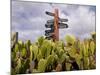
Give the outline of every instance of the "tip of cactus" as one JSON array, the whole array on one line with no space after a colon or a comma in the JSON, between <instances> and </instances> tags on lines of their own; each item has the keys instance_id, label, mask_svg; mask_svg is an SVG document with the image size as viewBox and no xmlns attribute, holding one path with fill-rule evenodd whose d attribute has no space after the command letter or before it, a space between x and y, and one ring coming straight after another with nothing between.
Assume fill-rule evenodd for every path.
<instances>
[{"instance_id":1,"label":"tip of cactus","mask_svg":"<svg viewBox=\"0 0 100 75\"><path fill-rule=\"evenodd\" d=\"M76 39L75 37L71 35L67 35L66 38L67 43L71 44L75 44L74 43Z\"/></svg>"}]
</instances>

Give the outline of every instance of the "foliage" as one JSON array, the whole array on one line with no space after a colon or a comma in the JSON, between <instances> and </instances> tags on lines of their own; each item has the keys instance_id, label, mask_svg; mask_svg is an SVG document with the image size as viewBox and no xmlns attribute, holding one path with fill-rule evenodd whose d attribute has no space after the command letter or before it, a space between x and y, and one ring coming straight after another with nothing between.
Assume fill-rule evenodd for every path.
<instances>
[{"instance_id":1,"label":"foliage","mask_svg":"<svg viewBox=\"0 0 100 75\"><path fill-rule=\"evenodd\" d=\"M25 43L20 40L16 43L15 44L11 51L11 65L12 75L18 74L29 73L47 72L49 72L63 71L78 70L82 70L95 69L96 67L96 33L92 33L91 36L91 38L83 40L80 40L71 35L67 35L65 39L67 41L65 42L61 41L57 41L53 42L52 40L48 40L43 37L38 38L38 40L32 44L30 40L26 41Z\"/></svg>"}]
</instances>

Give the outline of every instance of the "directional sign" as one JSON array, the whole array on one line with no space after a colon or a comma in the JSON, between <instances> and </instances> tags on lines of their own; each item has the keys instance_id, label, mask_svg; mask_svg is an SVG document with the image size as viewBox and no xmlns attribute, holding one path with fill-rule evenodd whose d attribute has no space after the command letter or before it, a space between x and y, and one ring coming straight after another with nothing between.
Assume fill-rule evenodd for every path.
<instances>
[{"instance_id":1,"label":"directional sign","mask_svg":"<svg viewBox=\"0 0 100 75\"><path fill-rule=\"evenodd\" d=\"M48 37L52 36L52 33L45 33L45 36L49 36Z\"/></svg>"},{"instance_id":2,"label":"directional sign","mask_svg":"<svg viewBox=\"0 0 100 75\"><path fill-rule=\"evenodd\" d=\"M54 13L53 13L47 11L45 12L47 15L54 16Z\"/></svg>"},{"instance_id":3,"label":"directional sign","mask_svg":"<svg viewBox=\"0 0 100 75\"><path fill-rule=\"evenodd\" d=\"M59 22L67 22L69 20L67 19L59 19ZM50 20L48 20L47 23L53 23L54 21L54 19Z\"/></svg>"},{"instance_id":4,"label":"directional sign","mask_svg":"<svg viewBox=\"0 0 100 75\"><path fill-rule=\"evenodd\" d=\"M68 28L68 25L63 23L59 23L58 27L61 28Z\"/></svg>"},{"instance_id":5,"label":"directional sign","mask_svg":"<svg viewBox=\"0 0 100 75\"><path fill-rule=\"evenodd\" d=\"M51 36L46 36L46 39L50 40L51 39L55 36L53 35Z\"/></svg>"},{"instance_id":6,"label":"directional sign","mask_svg":"<svg viewBox=\"0 0 100 75\"><path fill-rule=\"evenodd\" d=\"M49 20L47 20L47 24L46 22L45 27L51 30L45 30L45 35L47 39L53 39L53 41L56 41L57 40L58 42L59 38L59 29L68 28L68 25L62 22L67 22L69 20L67 19L62 19L59 17L59 13L58 9L55 9L54 13L46 11L45 13L48 15L53 17L53 19Z\"/></svg>"},{"instance_id":7,"label":"directional sign","mask_svg":"<svg viewBox=\"0 0 100 75\"><path fill-rule=\"evenodd\" d=\"M45 36L52 36L53 34L51 33L54 33L54 28L49 29L51 30L45 30Z\"/></svg>"},{"instance_id":8,"label":"directional sign","mask_svg":"<svg viewBox=\"0 0 100 75\"><path fill-rule=\"evenodd\" d=\"M54 31L52 30L47 30L44 32L48 33L52 33Z\"/></svg>"},{"instance_id":9,"label":"directional sign","mask_svg":"<svg viewBox=\"0 0 100 75\"><path fill-rule=\"evenodd\" d=\"M48 22L45 24L50 25L54 24L54 22Z\"/></svg>"},{"instance_id":10,"label":"directional sign","mask_svg":"<svg viewBox=\"0 0 100 75\"><path fill-rule=\"evenodd\" d=\"M67 19L60 19L59 17L59 21L63 22L67 22L69 20Z\"/></svg>"},{"instance_id":11,"label":"directional sign","mask_svg":"<svg viewBox=\"0 0 100 75\"><path fill-rule=\"evenodd\" d=\"M54 23L54 19L50 20L48 20L47 23Z\"/></svg>"},{"instance_id":12,"label":"directional sign","mask_svg":"<svg viewBox=\"0 0 100 75\"><path fill-rule=\"evenodd\" d=\"M64 23L59 23L58 26L58 28L63 29L64 28L68 28L68 25ZM54 23L48 23L44 25L46 26L44 27L49 28L54 28Z\"/></svg>"},{"instance_id":13,"label":"directional sign","mask_svg":"<svg viewBox=\"0 0 100 75\"><path fill-rule=\"evenodd\" d=\"M48 28L53 28L54 24L45 24L45 27Z\"/></svg>"}]
</instances>

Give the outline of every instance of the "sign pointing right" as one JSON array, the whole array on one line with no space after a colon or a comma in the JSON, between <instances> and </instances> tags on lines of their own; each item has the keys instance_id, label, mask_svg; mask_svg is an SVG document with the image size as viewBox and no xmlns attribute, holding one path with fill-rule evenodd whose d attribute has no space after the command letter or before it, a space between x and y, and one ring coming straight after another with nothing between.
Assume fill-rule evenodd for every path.
<instances>
[{"instance_id":1,"label":"sign pointing right","mask_svg":"<svg viewBox=\"0 0 100 75\"><path fill-rule=\"evenodd\" d=\"M68 25L64 23L59 23L58 27L61 29L62 28L63 29L64 28L68 28Z\"/></svg>"},{"instance_id":2,"label":"sign pointing right","mask_svg":"<svg viewBox=\"0 0 100 75\"><path fill-rule=\"evenodd\" d=\"M69 20L67 19L60 19L59 17L59 21L63 22L67 22Z\"/></svg>"}]
</instances>

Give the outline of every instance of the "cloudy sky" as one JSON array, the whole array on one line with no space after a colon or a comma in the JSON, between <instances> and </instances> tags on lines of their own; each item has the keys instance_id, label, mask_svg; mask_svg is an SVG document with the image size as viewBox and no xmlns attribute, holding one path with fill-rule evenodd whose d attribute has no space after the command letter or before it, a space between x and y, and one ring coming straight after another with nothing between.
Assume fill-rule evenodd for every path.
<instances>
[{"instance_id":1,"label":"cloudy sky","mask_svg":"<svg viewBox=\"0 0 100 75\"><path fill-rule=\"evenodd\" d=\"M41 3L29 2L15 1L13 0L12 3L12 14L11 12L12 21L11 26L12 32L19 32L19 39L25 41L29 39L34 42L35 41L36 41L39 36L44 36L46 28L45 27L46 21L54 18L52 17L47 15L46 16L45 11L55 12L54 11L55 8L59 9L59 14L60 18L64 18L70 20L67 23L69 27L65 29L61 29L59 30L60 32L60 39L64 39L67 34L70 34L76 36L78 38L83 39L88 38L90 37L90 33L94 31L95 31L95 27L96 25L95 21L96 11L95 13L96 7L94 6L81 5L65 4L61 4L45 3Z\"/></svg>"}]
</instances>

